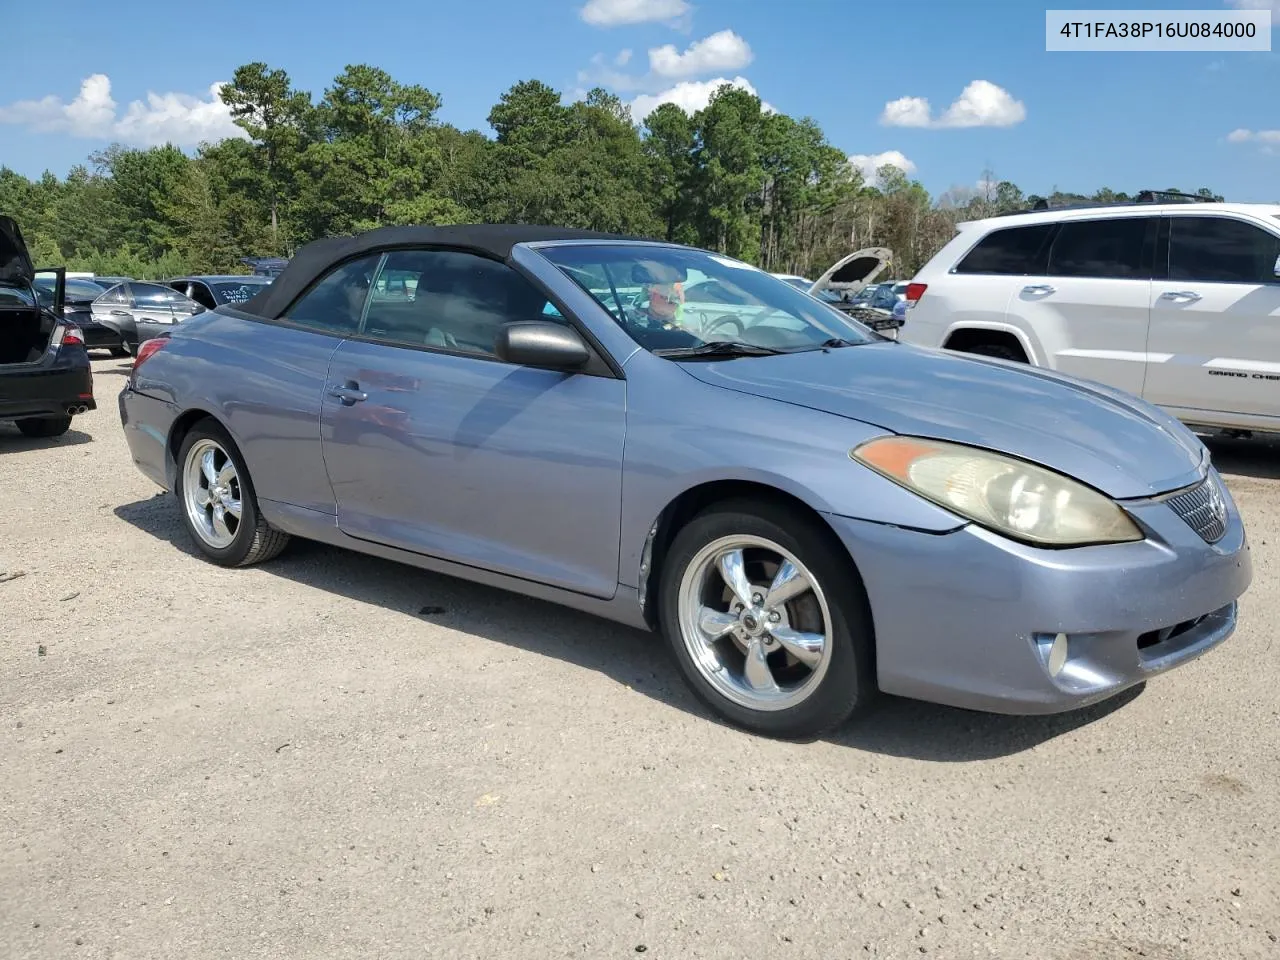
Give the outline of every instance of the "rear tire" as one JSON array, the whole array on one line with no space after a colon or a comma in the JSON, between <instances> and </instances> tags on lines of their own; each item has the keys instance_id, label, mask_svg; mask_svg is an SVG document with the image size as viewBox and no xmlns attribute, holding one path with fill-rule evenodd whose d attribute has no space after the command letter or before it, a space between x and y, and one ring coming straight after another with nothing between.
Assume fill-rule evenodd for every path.
<instances>
[{"instance_id":1,"label":"rear tire","mask_svg":"<svg viewBox=\"0 0 1280 960\"><path fill-rule=\"evenodd\" d=\"M55 417L29 418L15 421L19 431L25 436L31 438L51 438L63 435L69 431L73 418L69 416Z\"/></svg>"},{"instance_id":2,"label":"rear tire","mask_svg":"<svg viewBox=\"0 0 1280 960\"><path fill-rule=\"evenodd\" d=\"M710 709L732 723L762 735L787 739L812 739L842 724L871 704L876 694L873 625L864 586L846 550L827 527L800 512L765 501L737 500L705 509L677 533L663 563L659 595L661 625L687 683ZM743 571L737 589L728 585L735 569Z\"/></svg>"},{"instance_id":3,"label":"rear tire","mask_svg":"<svg viewBox=\"0 0 1280 960\"><path fill-rule=\"evenodd\" d=\"M200 552L211 561L225 567L247 566L275 558L289 542L289 535L271 527L260 514L248 468L232 438L215 420L207 419L196 424L184 437L177 457L178 469L175 490L180 503L183 523Z\"/></svg>"}]
</instances>

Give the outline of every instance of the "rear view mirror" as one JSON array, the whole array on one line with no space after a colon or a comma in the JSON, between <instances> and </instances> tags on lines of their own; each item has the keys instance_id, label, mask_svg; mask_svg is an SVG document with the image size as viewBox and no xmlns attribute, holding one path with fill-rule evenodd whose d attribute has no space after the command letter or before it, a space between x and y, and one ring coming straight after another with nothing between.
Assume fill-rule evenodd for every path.
<instances>
[{"instance_id":1,"label":"rear view mirror","mask_svg":"<svg viewBox=\"0 0 1280 960\"><path fill-rule=\"evenodd\" d=\"M573 328L559 323L538 320L534 321L515 321L504 324L495 338L495 351L498 358L506 362L526 366L565 370L578 369L586 365L590 358L590 353L581 337Z\"/></svg>"}]
</instances>

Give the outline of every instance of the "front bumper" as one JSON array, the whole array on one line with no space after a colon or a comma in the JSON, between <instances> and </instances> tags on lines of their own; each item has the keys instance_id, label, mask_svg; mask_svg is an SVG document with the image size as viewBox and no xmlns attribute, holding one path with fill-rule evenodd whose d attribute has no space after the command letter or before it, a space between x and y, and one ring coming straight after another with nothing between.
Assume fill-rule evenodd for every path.
<instances>
[{"instance_id":1,"label":"front bumper","mask_svg":"<svg viewBox=\"0 0 1280 960\"><path fill-rule=\"evenodd\" d=\"M878 685L884 692L965 708L1012 714L1056 713L1095 703L1197 657L1226 640L1236 626L1237 601L1252 582L1252 566L1246 533L1235 505L1228 499L1227 533L1215 544L1207 544L1166 504L1155 500L1125 505L1149 532L1142 542L1049 551L1019 544L972 525L939 535L835 516L826 517L856 561L868 592L875 625ZM1067 635L1067 662L1055 676L1049 672L1049 646L1058 633Z\"/></svg>"}]
</instances>

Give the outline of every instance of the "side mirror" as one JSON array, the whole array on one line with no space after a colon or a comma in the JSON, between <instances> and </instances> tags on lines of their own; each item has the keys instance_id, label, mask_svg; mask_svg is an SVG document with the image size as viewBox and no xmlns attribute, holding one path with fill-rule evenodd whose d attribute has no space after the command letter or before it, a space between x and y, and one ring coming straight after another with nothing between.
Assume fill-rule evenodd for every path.
<instances>
[{"instance_id":1,"label":"side mirror","mask_svg":"<svg viewBox=\"0 0 1280 960\"><path fill-rule=\"evenodd\" d=\"M1273 273L1275 277L1280 278L1280 256L1278 256L1275 263L1273 267Z\"/></svg>"},{"instance_id":2,"label":"side mirror","mask_svg":"<svg viewBox=\"0 0 1280 960\"><path fill-rule=\"evenodd\" d=\"M573 328L559 323L538 320L534 321L515 321L504 324L495 338L495 351L498 358L506 362L526 366L566 370L578 369L586 365L590 358L590 352L579 334Z\"/></svg>"}]
</instances>

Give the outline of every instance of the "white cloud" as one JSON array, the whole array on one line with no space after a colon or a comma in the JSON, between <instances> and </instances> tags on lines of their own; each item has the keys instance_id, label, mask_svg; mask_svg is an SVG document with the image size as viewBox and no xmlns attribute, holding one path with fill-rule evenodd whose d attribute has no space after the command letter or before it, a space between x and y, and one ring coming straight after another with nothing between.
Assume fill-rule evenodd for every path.
<instances>
[{"instance_id":1,"label":"white cloud","mask_svg":"<svg viewBox=\"0 0 1280 960\"><path fill-rule=\"evenodd\" d=\"M155 146L170 142L183 147L245 135L232 121L229 108L219 98L220 83L213 84L208 91L208 100L182 93L147 94L146 101L137 100L130 102L122 116L117 116L117 105L112 97L110 80L105 74L95 74L85 79L76 98L67 104L53 94L37 100L19 101L0 108L0 122L21 125L40 132L60 132L87 139L114 140L133 146Z\"/></svg>"},{"instance_id":2,"label":"white cloud","mask_svg":"<svg viewBox=\"0 0 1280 960\"><path fill-rule=\"evenodd\" d=\"M715 91L726 84L755 95L759 95L751 83L741 76L737 76L730 80L720 77L704 81L682 81L669 89L653 95L641 95L631 102L632 117L640 123L658 106L663 103L673 103L679 106L687 113L691 114L706 107ZM774 108L766 102L761 105L766 112L774 112Z\"/></svg>"},{"instance_id":3,"label":"white cloud","mask_svg":"<svg viewBox=\"0 0 1280 960\"><path fill-rule=\"evenodd\" d=\"M614 60L614 64L619 67L626 66L630 61L632 57L632 49L622 49L616 56Z\"/></svg>"},{"instance_id":4,"label":"white cloud","mask_svg":"<svg viewBox=\"0 0 1280 960\"><path fill-rule=\"evenodd\" d=\"M1006 127L1018 124L1026 118L1025 105L1011 96L1006 90L986 80L974 80L966 86L959 97L938 117L934 118L928 99L918 97L904 97L886 104L881 116L881 123L888 126L947 128L988 127Z\"/></svg>"},{"instance_id":5,"label":"white cloud","mask_svg":"<svg viewBox=\"0 0 1280 960\"><path fill-rule=\"evenodd\" d=\"M1270 9L1272 13L1272 23L1273 29L1280 25L1280 0L1227 0L1227 5L1242 10L1265 10Z\"/></svg>"},{"instance_id":6,"label":"white cloud","mask_svg":"<svg viewBox=\"0 0 1280 960\"><path fill-rule=\"evenodd\" d=\"M115 125L116 137L123 142L145 146L153 146L171 143L180 146L191 146L244 135L243 131L234 124L228 107L222 102L219 93L223 83L214 83L208 90L209 100L181 93L147 94L147 102L133 101L122 118Z\"/></svg>"},{"instance_id":7,"label":"white cloud","mask_svg":"<svg viewBox=\"0 0 1280 960\"><path fill-rule=\"evenodd\" d=\"M627 92L639 90L645 86L643 78L619 71L607 63L605 55L598 53L591 58L589 69L578 71L577 78L579 84L582 89L594 86L603 86L618 92ZM618 62L616 57L614 63Z\"/></svg>"},{"instance_id":8,"label":"white cloud","mask_svg":"<svg viewBox=\"0 0 1280 960\"><path fill-rule=\"evenodd\" d=\"M82 81L79 93L73 101L65 103L57 96L49 95L37 100L18 101L0 108L0 122L26 126L38 132L60 132L86 137L109 137L115 117L116 105L110 94L110 82L107 76L95 73Z\"/></svg>"},{"instance_id":9,"label":"white cloud","mask_svg":"<svg viewBox=\"0 0 1280 960\"><path fill-rule=\"evenodd\" d=\"M885 104L881 119L881 123L888 126L911 127L926 127L930 125L930 106L926 99L915 97L904 97Z\"/></svg>"},{"instance_id":10,"label":"white cloud","mask_svg":"<svg viewBox=\"0 0 1280 960\"><path fill-rule=\"evenodd\" d=\"M1280 129L1259 130L1255 131L1243 128L1239 128L1228 134L1227 140L1232 143L1257 142L1268 144L1280 144Z\"/></svg>"},{"instance_id":11,"label":"white cloud","mask_svg":"<svg viewBox=\"0 0 1280 960\"><path fill-rule=\"evenodd\" d=\"M606 27L652 22L676 21L690 12L689 0L589 0L580 10L580 18L590 25Z\"/></svg>"},{"instance_id":12,"label":"white cloud","mask_svg":"<svg viewBox=\"0 0 1280 960\"><path fill-rule=\"evenodd\" d=\"M917 168L915 163L910 160L902 153L896 149L870 155L862 154L856 154L848 157L848 162L863 175L864 182L873 183L877 180L877 171L882 167L888 165L896 167L908 175L915 172Z\"/></svg>"},{"instance_id":13,"label":"white cloud","mask_svg":"<svg viewBox=\"0 0 1280 960\"><path fill-rule=\"evenodd\" d=\"M650 69L655 75L666 78L690 77L708 73L742 69L751 63L753 54L747 42L733 31L725 29L695 42L681 54L672 43L648 50Z\"/></svg>"}]
</instances>

